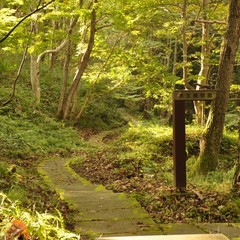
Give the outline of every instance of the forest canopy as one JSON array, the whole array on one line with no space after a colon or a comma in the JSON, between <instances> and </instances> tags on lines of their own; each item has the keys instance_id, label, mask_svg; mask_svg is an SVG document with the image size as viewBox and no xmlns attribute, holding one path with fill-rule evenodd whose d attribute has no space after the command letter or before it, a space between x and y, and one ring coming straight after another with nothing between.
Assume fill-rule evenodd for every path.
<instances>
[{"instance_id":1,"label":"forest canopy","mask_svg":"<svg viewBox=\"0 0 240 240\"><path fill-rule=\"evenodd\" d=\"M228 1L194 0L136 1L118 1L85 0L73 1L20 1L14 1L0 1L0 13L2 17L0 21L0 54L1 58L0 69L1 88L0 103L4 108L10 104L19 110L22 101L32 107L61 120L70 121L76 126L89 127L89 123L98 128L110 128L123 124L118 109L123 108L130 108L141 112L146 119L156 117L166 124L172 124L172 93L174 89L194 89L198 90L202 88L215 89L218 83L222 48L226 32L229 28L231 14L233 9ZM236 47L236 56L233 56L234 68L230 78L226 95L220 98L225 99L226 109L223 114L226 115L226 128L238 129L239 79L239 52ZM188 102L186 118L187 122L205 126L210 107L209 102L205 105L201 102ZM27 92L24 99L20 99L21 92ZM221 139L221 134L217 137L219 146ZM236 36L235 47L239 40ZM234 7L239 7L237 1Z\"/></svg>"},{"instance_id":2,"label":"forest canopy","mask_svg":"<svg viewBox=\"0 0 240 240\"><path fill-rule=\"evenodd\" d=\"M72 218L73 211L62 198L62 192L52 191L44 182L46 175L36 169L47 159L49 163L54 159L54 164L60 159L66 160L67 165L62 164L66 171L77 174L95 184L99 184L115 192L122 192L135 198L154 220L158 224L173 222L189 223L198 222L239 222L240 160L239 149L240 145L240 51L239 47L240 31L240 0L71 0L0 0L0 176L2 206L0 236L8 232L13 217L20 218L29 228L30 233L41 239L45 230L51 232L52 239L59 239L60 232L68 239L79 239L79 235L65 231L63 222L66 220L70 230L78 220ZM216 96L210 101L185 101L185 117L182 122L186 131L186 144L181 145L186 166L187 180L187 188L179 188L174 183L174 166L173 155L175 121L179 121L173 113L173 91L185 92L213 91ZM57 227L48 227L51 222L47 222L41 230L37 228L39 221L44 218L55 219ZM60 209L55 217L40 212L54 213L56 206ZM37 227L30 227L34 222ZM20 204L15 205L16 199Z\"/></svg>"}]
</instances>

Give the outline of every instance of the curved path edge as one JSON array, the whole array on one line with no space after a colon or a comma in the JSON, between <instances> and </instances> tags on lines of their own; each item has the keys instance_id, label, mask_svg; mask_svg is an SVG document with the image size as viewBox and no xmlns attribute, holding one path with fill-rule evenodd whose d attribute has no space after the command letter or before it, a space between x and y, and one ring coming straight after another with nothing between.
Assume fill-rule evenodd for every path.
<instances>
[{"instance_id":1,"label":"curved path edge","mask_svg":"<svg viewBox=\"0 0 240 240\"><path fill-rule=\"evenodd\" d=\"M69 166L70 162L83 160L85 156L75 157L76 158L65 159L60 157L51 158L44 161L38 166L38 170L47 184L59 194L60 198L67 202L73 208L78 211L77 212L74 217L75 223L75 231L83 235L91 235L93 238L101 236L132 235L144 235L163 234L162 232L152 219L139 204L134 198L128 198L124 193L114 193L111 191L106 189L101 185L92 184L87 180L81 177Z\"/></svg>"}]
</instances>

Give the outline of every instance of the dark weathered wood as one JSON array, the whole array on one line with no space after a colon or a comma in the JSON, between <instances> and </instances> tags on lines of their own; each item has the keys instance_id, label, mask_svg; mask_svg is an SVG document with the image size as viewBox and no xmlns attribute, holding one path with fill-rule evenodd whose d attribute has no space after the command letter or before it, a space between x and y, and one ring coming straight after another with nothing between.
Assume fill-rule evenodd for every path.
<instances>
[{"instance_id":1,"label":"dark weathered wood","mask_svg":"<svg viewBox=\"0 0 240 240\"><path fill-rule=\"evenodd\" d=\"M176 188L180 190L185 190L186 186L186 162L187 158L186 153L185 147L186 149L185 142L185 101L181 101L175 100L173 102L173 145L174 149L173 153L174 165L174 183Z\"/></svg>"},{"instance_id":2,"label":"dark weathered wood","mask_svg":"<svg viewBox=\"0 0 240 240\"><path fill-rule=\"evenodd\" d=\"M186 190L186 163L187 159L186 148L186 144L185 121L185 101L188 100L192 101L193 100L214 100L216 96L216 90L175 90L172 95L173 99L173 149L174 171L174 184L176 189L182 191Z\"/></svg>"},{"instance_id":3,"label":"dark weathered wood","mask_svg":"<svg viewBox=\"0 0 240 240\"><path fill-rule=\"evenodd\" d=\"M173 92L173 99L176 100L186 100L199 101L214 100L216 97L216 90L177 90Z\"/></svg>"}]
</instances>

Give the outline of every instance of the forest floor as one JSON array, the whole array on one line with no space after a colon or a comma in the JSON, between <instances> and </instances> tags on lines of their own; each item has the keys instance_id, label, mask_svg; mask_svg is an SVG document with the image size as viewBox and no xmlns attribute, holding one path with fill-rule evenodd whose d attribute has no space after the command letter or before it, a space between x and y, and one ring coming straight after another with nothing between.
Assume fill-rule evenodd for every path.
<instances>
[{"instance_id":1,"label":"forest floor","mask_svg":"<svg viewBox=\"0 0 240 240\"><path fill-rule=\"evenodd\" d=\"M77 211L74 218L75 224L75 231L80 232L83 239L93 239L96 237L103 236L146 235L165 235L188 234L217 234L221 233L232 239L240 236L240 224L216 223L170 223L166 224L155 223L150 215L132 198L126 198L124 194L114 193L110 190L107 190L102 186L98 184L92 184L87 180L75 173L68 165L74 159L54 158L41 163L40 172L45 175L45 180L50 183L61 196L65 200ZM89 141L95 146L99 146L104 144L102 140L109 134L109 131L92 136ZM214 239L224 239L216 235ZM85 154L81 157L84 161Z\"/></svg>"},{"instance_id":2,"label":"forest floor","mask_svg":"<svg viewBox=\"0 0 240 240\"><path fill-rule=\"evenodd\" d=\"M240 215L239 211L236 207L238 200L239 192L217 191L213 189L201 189L188 182L187 191L182 193L176 191L174 187L150 174L143 175L140 170L134 173L121 166L113 160L114 156L114 152L112 152L112 146L108 144L118 137L119 133L118 129L112 131L107 131L92 135L88 140L94 148L93 152L85 152L86 156L84 161L79 164L77 163L71 165L75 172L87 179L92 183L97 184L103 184L106 188L116 192L122 192L135 197L146 210L155 220L158 223L167 223L171 222L175 223L202 222L200 223L219 222L237 222ZM235 201L231 200L236 197ZM136 166L136 171L138 170Z\"/></svg>"},{"instance_id":3,"label":"forest floor","mask_svg":"<svg viewBox=\"0 0 240 240\"><path fill-rule=\"evenodd\" d=\"M222 233L231 239L240 237L240 224L236 223L229 223L232 216L231 209L227 208L228 213L224 215L219 213L219 209L225 207L224 205L229 199L228 195L213 191L203 192L190 186L186 193L178 193L171 187L164 187L164 184L150 177L137 176L133 177L127 176L121 170L117 171L111 161L107 156L109 149L107 144L115 139L119 133L119 129L102 132L98 134L94 134L89 137L88 141L94 149L94 154L98 154L98 158L93 158L85 151L85 160L78 164L72 164L71 166L78 175L87 179L93 184L102 184L108 189L114 192L121 192L128 195L136 196L142 206L155 222L159 229L158 233L167 234L179 234ZM150 196L140 194L145 191L154 198L144 199L144 196ZM201 219L197 213L197 209L200 209Z\"/></svg>"}]
</instances>

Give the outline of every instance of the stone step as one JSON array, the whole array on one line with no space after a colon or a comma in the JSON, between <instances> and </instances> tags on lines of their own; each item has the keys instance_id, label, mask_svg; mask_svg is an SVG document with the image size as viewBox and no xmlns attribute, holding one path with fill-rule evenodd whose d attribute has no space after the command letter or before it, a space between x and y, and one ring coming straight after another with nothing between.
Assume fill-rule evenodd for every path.
<instances>
[{"instance_id":1,"label":"stone step","mask_svg":"<svg viewBox=\"0 0 240 240\"><path fill-rule=\"evenodd\" d=\"M103 235L105 236L122 235L146 235L150 234L155 235L163 233L153 220L135 199L127 197L124 193L115 193L112 191L106 189L102 186L93 184L77 175L68 165L69 161L66 159L49 159L39 165L39 171L43 176L46 182L51 186L59 193L61 198L68 202L70 206L74 208L76 212L73 217L75 221L74 228L76 233L81 233L81 236L90 235L96 237Z\"/></svg>"},{"instance_id":2,"label":"stone step","mask_svg":"<svg viewBox=\"0 0 240 240\"><path fill-rule=\"evenodd\" d=\"M222 234L189 234L187 235L165 235L141 236L131 236L113 237L104 237L96 238L96 240L229 240L227 237Z\"/></svg>"}]
</instances>

